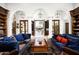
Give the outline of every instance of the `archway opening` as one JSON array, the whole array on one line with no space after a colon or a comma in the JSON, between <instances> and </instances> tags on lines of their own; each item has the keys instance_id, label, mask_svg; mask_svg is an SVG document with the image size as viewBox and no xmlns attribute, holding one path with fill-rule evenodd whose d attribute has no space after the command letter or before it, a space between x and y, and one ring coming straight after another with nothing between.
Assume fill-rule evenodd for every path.
<instances>
[{"instance_id":1,"label":"archway opening","mask_svg":"<svg viewBox=\"0 0 79 59\"><path fill-rule=\"evenodd\" d=\"M26 21L25 14L23 11L16 11L14 14L13 18L12 29L12 34L17 34L26 32L27 30L25 25L27 25L25 24L29 22Z\"/></svg>"},{"instance_id":2,"label":"archway opening","mask_svg":"<svg viewBox=\"0 0 79 59\"><path fill-rule=\"evenodd\" d=\"M48 28L49 30L49 20L48 22L46 11L44 9L40 8L40 9L35 10L33 18L34 20L32 22L32 34L36 36L36 37L40 36L39 37L43 36L48 35L49 31Z\"/></svg>"}]
</instances>

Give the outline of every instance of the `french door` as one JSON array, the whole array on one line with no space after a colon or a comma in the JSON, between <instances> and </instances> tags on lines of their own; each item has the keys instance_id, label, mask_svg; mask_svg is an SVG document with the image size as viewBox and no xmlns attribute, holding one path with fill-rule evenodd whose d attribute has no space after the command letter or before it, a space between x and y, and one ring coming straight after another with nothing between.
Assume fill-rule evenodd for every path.
<instances>
[{"instance_id":1,"label":"french door","mask_svg":"<svg viewBox=\"0 0 79 59\"><path fill-rule=\"evenodd\" d=\"M20 33L27 33L28 31L28 20L20 20Z\"/></svg>"},{"instance_id":2,"label":"french door","mask_svg":"<svg viewBox=\"0 0 79 59\"><path fill-rule=\"evenodd\" d=\"M34 20L36 21L32 21L32 35L36 35L36 34L44 36L45 35L49 35L49 21L47 20L48 21L38 20Z\"/></svg>"},{"instance_id":3,"label":"french door","mask_svg":"<svg viewBox=\"0 0 79 59\"><path fill-rule=\"evenodd\" d=\"M59 34L60 33L60 29L59 31L60 27L60 21L58 20L52 20L52 32L55 34Z\"/></svg>"},{"instance_id":4,"label":"french door","mask_svg":"<svg viewBox=\"0 0 79 59\"><path fill-rule=\"evenodd\" d=\"M35 35L36 37L40 37L44 36L45 23L43 20L35 20L34 22L36 23L34 25L35 27L34 31L35 29Z\"/></svg>"}]
</instances>

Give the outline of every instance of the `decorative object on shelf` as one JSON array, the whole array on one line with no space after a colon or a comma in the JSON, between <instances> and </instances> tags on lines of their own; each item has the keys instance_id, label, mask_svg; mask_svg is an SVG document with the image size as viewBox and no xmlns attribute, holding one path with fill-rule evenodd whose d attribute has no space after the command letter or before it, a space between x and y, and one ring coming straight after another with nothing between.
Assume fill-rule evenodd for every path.
<instances>
[{"instance_id":1,"label":"decorative object on shelf","mask_svg":"<svg viewBox=\"0 0 79 59\"><path fill-rule=\"evenodd\" d=\"M17 23L17 28L19 28L19 23Z\"/></svg>"},{"instance_id":2,"label":"decorative object on shelf","mask_svg":"<svg viewBox=\"0 0 79 59\"><path fill-rule=\"evenodd\" d=\"M36 28L37 31L39 31L43 29L44 28L38 27L40 28Z\"/></svg>"},{"instance_id":3,"label":"decorative object on shelf","mask_svg":"<svg viewBox=\"0 0 79 59\"><path fill-rule=\"evenodd\" d=\"M42 44L42 41L39 41L39 44Z\"/></svg>"}]
</instances>

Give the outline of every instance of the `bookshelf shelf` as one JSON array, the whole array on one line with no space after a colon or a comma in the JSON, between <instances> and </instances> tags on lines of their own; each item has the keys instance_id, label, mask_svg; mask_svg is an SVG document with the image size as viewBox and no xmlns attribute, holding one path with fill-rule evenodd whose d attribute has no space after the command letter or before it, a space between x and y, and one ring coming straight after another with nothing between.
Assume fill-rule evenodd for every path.
<instances>
[{"instance_id":1,"label":"bookshelf shelf","mask_svg":"<svg viewBox=\"0 0 79 59\"><path fill-rule=\"evenodd\" d=\"M8 10L0 6L0 35L7 35L7 18Z\"/></svg>"}]
</instances>

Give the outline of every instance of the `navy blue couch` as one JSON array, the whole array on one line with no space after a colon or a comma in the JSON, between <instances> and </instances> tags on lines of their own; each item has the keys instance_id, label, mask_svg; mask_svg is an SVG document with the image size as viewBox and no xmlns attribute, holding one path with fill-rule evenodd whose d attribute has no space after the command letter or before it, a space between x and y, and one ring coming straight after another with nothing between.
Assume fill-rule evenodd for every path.
<instances>
[{"instance_id":1,"label":"navy blue couch","mask_svg":"<svg viewBox=\"0 0 79 59\"><path fill-rule=\"evenodd\" d=\"M56 47L55 50L56 51L60 50L59 51L59 54L63 49L62 48L66 45L64 44L63 44L57 41L56 38L58 35L53 35L55 36L52 36L51 40L52 44Z\"/></svg>"},{"instance_id":2,"label":"navy blue couch","mask_svg":"<svg viewBox=\"0 0 79 59\"><path fill-rule=\"evenodd\" d=\"M63 51L64 46L65 47L68 47L74 50L79 51L79 36L77 36L70 34L61 34L60 36L68 39L68 43L64 44L60 42L59 43L56 39L57 35L54 35L51 40L54 45L61 51Z\"/></svg>"},{"instance_id":3,"label":"navy blue couch","mask_svg":"<svg viewBox=\"0 0 79 59\"><path fill-rule=\"evenodd\" d=\"M31 34L28 34L22 33L20 34L8 37L6 36L2 38L4 39L0 39L0 52L12 51L15 50L19 52L19 42L23 42L24 40L25 43L29 42L28 38L29 40L31 38Z\"/></svg>"},{"instance_id":4,"label":"navy blue couch","mask_svg":"<svg viewBox=\"0 0 79 59\"><path fill-rule=\"evenodd\" d=\"M69 42L65 45L68 47L75 50L79 51L79 36L74 35L70 34L63 34L60 36L62 36L69 39Z\"/></svg>"}]
</instances>

